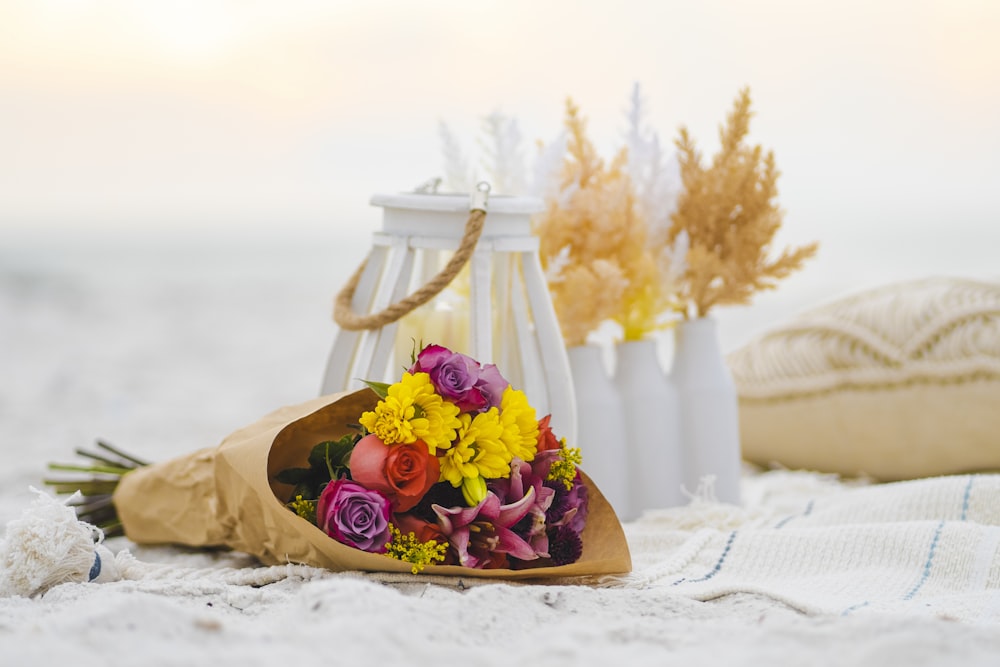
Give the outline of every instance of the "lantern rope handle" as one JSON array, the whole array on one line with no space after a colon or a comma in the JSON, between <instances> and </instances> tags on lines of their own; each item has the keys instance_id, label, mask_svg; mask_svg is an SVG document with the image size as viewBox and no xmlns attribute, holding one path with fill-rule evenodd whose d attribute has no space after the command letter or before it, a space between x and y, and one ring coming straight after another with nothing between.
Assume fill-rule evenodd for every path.
<instances>
[{"instance_id":1,"label":"lantern rope handle","mask_svg":"<svg viewBox=\"0 0 1000 667\"><path fill-rule=\"evenodd\" d=\"M483 230L486 215L485 206L489 185L481 183L476 192L459 246L443 269L420 288L408 296L375 313L361 315L352 311L352 301L358 284L367 264L367 259L361 264L340 291L335 300L333 318L342 329L350 331L369 330L377 329L396 321L433 298L452 282L471 257Z\"/></svg>"}]
</instances>

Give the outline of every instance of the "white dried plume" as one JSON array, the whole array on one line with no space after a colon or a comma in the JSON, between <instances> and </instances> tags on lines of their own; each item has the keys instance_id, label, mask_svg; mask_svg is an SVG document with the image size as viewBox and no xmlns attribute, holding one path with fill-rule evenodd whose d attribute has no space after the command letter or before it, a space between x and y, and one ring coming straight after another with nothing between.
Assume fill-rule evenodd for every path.
<instances>
[{"instance_id":1,"label":"white dried plume","mask_svg":"<svg viewBox=\"0 0 1000 667\"><path fill-rule=\"evenodd\" d=\"M664 155L658 134L647 125L645 118L645 108L640 86L637 82L634 86L626 116L628 125L625 138L628 152L628 171L636 191L638 206L648 225L651 243L658 246L664 243L671 224L671 216L676 208L677 198L681 188L679 165L675 155Z\"/></svg>"},{"instance_id":2,"label":"white dried plume","mask_svg":"<svg viewBox=\"0 0 1000 667\"><path fill-rule=\"evenodd\" d=\"M439 136L441 140L445 174L444 183L446 190L454 192L469 192L476 181L475 173L471 168L455 135L444 121L439 121Z\"/></svg>"},{"instance_id":3,"label":"white dried plume","mask_svg":"<svg viewBox=\"0 0 1000 667\"><path fill-rule=\"evenodd\" d=\"M567 149L568 138L566 132L562 131L555 139L547 144L539 142L537 155L534 162L529 193L548 201L555 199L560 191L562 171Z\"/></svg>"},{"instance_id":4,"label":"white dried plume","mask_svg":"<svg viewBox=\"0 0 1000 667\"><path fill-rule=\"evenodd\" d=\"M483 118L476 143L481 152L478 169L472 167L456 136L445 122L439 124L445 173L444 185L451 191L460 192L470 190L483 173L489 181L493 192L497 194L536 196L546 201L554 201L564 206L573 192L560 192L562 168L566 153L567 137L564 130L549 144L538 143L538 150L533 160L526 159L521 130L516 119L497 110Z\"/></svg>"},{"instance_id":5,"label":"white dried plume","mask_svg":"<svg viewBox=\"0 0 1000 667\"><path fill-rule=\"evenodd\" d=\"M687 256L690 244L689 236L687 230L681 230L674 240L673 244L665 243L658 259L663 282L672 288L678 286L687 269Z\"/></svg>"},{"instance_id":6,"label":"white dried plume","mask_svg":"<svg viewBox=\"0 0 1000 667\"><path fill-rule=\"evenodd\" d=\"M571 263L570 255L571 249L570 245L566 245L555 255L549 259L545 273L545 277L547 284L555 284L561 282L565 279L563 272L567 266Z\"/></svg>"},{"instance_id":7,"label":"white dried plume","mask_svg":"<svg viewBox=\"0 0 1000 667\"><path fill-rule=\"evenodd\" d=\"M521 146L522 136L516 119L496 110L482 120L482 132L478 143L483 152L482 165L490 181L494 191L501 194L516 195L524 194L526 189L524 156Z\"/></svg>"}]
</instances>

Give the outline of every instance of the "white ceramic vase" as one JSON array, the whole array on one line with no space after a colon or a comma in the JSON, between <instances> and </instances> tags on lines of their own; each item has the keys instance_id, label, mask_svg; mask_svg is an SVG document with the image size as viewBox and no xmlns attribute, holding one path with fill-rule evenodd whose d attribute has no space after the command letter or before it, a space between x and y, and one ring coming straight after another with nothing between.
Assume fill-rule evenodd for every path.
<instances>
[{"instance_id":1,"label":"white ceramic vase","mask_svg":"<svg viewBox=\"0 0 1000 667\"><path fill-rule=\"evenodd\" d=\"M572 346L567 350L574 389L577 412L577 443L569 445L579 447L583 457L582 468L591 477L622 520L630 519L632 514L628 485L628 469L630 454L627 447L621 398L604 365L602 347L595 345Z\"/></svg>"},{"instance_id":2,"label":"white ceramic vase","mask_svg":"<svg viewBox=\"0 0 1000 667\"><path fill-rule=\"evenodd\" d=\"M719 501L735 504L740 504L741 455L739 440L737 393L730 372L723 359L715 321L709 318L682 321L675 330L675 345L671 376L678 392L681 415L681 433L684 463L684 484L689 491L695 491L702 480L710 476L714 479L714 493Z\"/></svg>"},{"instance_id":3,"label":"white ceramic vase","mask_svg":"<svg viewBox=\"0 0 1000 667\"><path fill-rule=\"evenodd\" d=\"M683 481L683 466L679 418L680 414L679 397L671 379L663 373L658 358L655 340L641 340L620 343L616 347L617 362L614 381L622 401L629 452L629 482L632 513L636 515L647 509L657 509L681 505L687 501L681 489Z\"/></svg>"}]
</instances>

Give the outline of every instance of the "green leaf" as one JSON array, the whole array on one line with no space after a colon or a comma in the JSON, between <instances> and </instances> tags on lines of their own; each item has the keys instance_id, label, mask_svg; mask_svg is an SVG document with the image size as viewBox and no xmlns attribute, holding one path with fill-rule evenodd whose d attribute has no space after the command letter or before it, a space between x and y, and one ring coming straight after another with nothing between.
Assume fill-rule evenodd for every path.
<instances>
[{"instance_id":1,"label":"green leaf","mask_svg":"<svg viewBox=\"0 0 1000 667\"><path fill-rule=\"evenodd\" d=\"M275 477L277 481L283 484L293 485L297 485L308 480L313 474L313 468L289 468L279 472Z\"/></svg>"},{"instance_id":2,"label":"green leaf","mask_svg":"<svg viewBox=\"0 0 1000 667\"><path fill-rule=\"evenodd\" d=\"M312 468L321 470L327 468L327 461L339 462L347 452L351 451L355 443L355 434L348 434L335 441L323 441L314 446L308 458L309 463Z\"/></svg>"},{"instance_id":3,"label":"green leaf","mask_svg":"<svg viewBox=\"0 0 1000 667\"><path fill-rule=\"evenodd\" d=\"M295 486L291 495L293 499L299 496L307 500L314 500L318 499L319 494L316 489L316 485L306 481Z\"/></svg>"},{"instance_id":4,"label":"green leaf","mask_svg":"<svg viewBox=\"0 0 1000 667\"><path fill-rule=\"evenodd\" d=\"M415 339L411 338L412 343L410 356L411 362L411 367L416 364L418 355L418 351L423 351L424 345L422 339L419 342Z\"/></svg>"},{"instance_id":5,"label":"green leaf","mask_svg":"<svg viewBox=\"0 0 1000 667\"><path fill-rule=\"evenodd\" d=\"M366 385L376 393L382 400L388 396L388 390L391 385L387 383L362 380Z\"/></svg>"},{"instance_id":6,"label":"green leaf","mask_svg":"<svg viewBox=\"0 0 1000 667\"><path fill-rule=\"evenodd\" d=\"M325 450L324 462L329 475L329 479L332 480L337 477L337 472L333 463L331 459L331 448L327 442L328 445Z\"/></svg>"},{"instance_id":7,"label":"green leaf","mask_svg":"<svg viewBox=\"0 0 1000 667\"><path fill-rule=\"evenodd\" d=\"M295 486L291 498L301 495L304 500L315 500L324 486L332 480L349 473L348 462L356 442L362 437L358 431L346 434L337 440L322 441L314 446L308 456L308 468L289 468L278 472L275 478L278 482Z\"/></svg>"},{"instance_id":8,"label":"green leaf","mask_svg":"<svg viewBox=\"0 0 1000 667\"><path fill-rule=\"evenodd\" d=\"M351 433L343 436L337 441L325 441L318 444L312 449L308 460L314 475L313 480L318 484L337 478L348 470L348 461L354 446L361 436L357 433Z\"/></svg>"}]
</instances>

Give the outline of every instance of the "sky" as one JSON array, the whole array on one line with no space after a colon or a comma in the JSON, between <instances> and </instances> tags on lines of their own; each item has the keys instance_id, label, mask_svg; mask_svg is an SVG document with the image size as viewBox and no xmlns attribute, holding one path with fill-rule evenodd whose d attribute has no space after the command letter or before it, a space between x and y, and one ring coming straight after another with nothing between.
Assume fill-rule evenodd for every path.
<instances>
[{"instance_id":1,"label":"sky","mask_svg":"<svg viewBox=\"0 0 1000 667\"><path fill-rule=\"evenodd\" d=\"M376 228L379 214L367 203L375 192L407 190L443 171L438 125L445 121L474 157L481 119L496 109L516 118L527 141L549 141L558 133L567 96L578 103L600 152L609 157L621 146L629 96L635 82L642 86L648 121L668 145L685 125L709 155L717 144L717 130L740 87L750 86L755 111L750 140L774 151L781 172L779 201L786 212L782 243L821 242L815 274L829 279L850 271L869 281L922 271L990 271L1000 237L1000 4L994 0L844 0L835 3L786 0L621 1L553 0L366 2L179 0L0 0L0 242L21 236L137 235L193 232L261 236L357 237Z\"/></svg>"}]
</instances>

